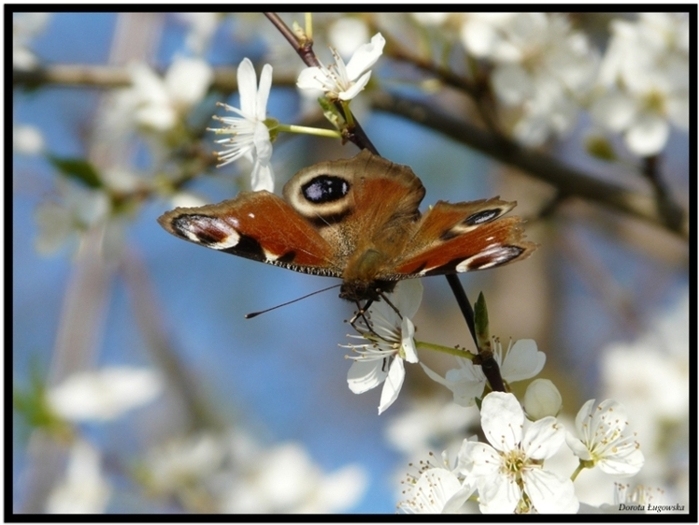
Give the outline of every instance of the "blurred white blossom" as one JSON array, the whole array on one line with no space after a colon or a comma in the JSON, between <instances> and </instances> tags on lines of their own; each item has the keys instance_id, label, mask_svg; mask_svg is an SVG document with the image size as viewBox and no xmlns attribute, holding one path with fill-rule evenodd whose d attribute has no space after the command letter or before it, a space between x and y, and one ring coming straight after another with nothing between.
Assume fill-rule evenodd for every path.
<instances>
[{"instance_id":1,"label":"blurred white blossom","mask_svg":"<svg viewBox=\"0 0 699 525\"><path fill-rule=\"evenodd\" d=\"M483 399L481 410L481 420L483 431L490 445L472 441L464 441L459 457L458 469L468 477L473 476L478 489L479 505L482 513L528 513L534 511L538 513L575 513L579 507L572 481L543 468L543 462L557 452L565 439L565 429L552 417L547 417L532 423L525 419L523 410L513 394L498 392L492 392Z\"/></svg>"},{"instance_id":2,"label":"blurred white blossom","mask_svg":"<svg viewBox=\"0 0 699 525\"><path fill-rule=\"evenodd\" d=\"M329 474L325 474L312 460L304 448L294 443L286 443L262 451L259 455L251 457L246 464L236 467L235 472L239 473L221 496L221 512L228 513L330 513L345 510L354 505L364 492L368 480L365 472L357 466L349 465Z\"/></svg>"},{"instance_id":3,"label":"blurred white blossom","mask_svg":"<svg viewBox=\"0 0 699 525\"><path fill-rule=\"evenodd\" d=\"M13 67L22 70L28 70L37 66L39 62L35 55L29 48L31 41L44 30L52 13L36 12L29 12L27 13L13 13L12 17L13 41Z\"/></svg>"},{"instance_id":4,"label":"blurred white blossom","mask_svg":"<svg viewBox=\"0 0 699 525\"><path fill-rule=\"evenodd\" d=\"M218 433L209 432L173 439L150 450L141 466L142 480L151 491L162 496L176 496L188 511L229 513L331 513L346 510L357 503L367 486L367 474L356 465L347 465L332 473L323 473L302 446L291 442L265 448L244 431L237 429Z\"/></svg>"},{"instance_id":5,"label":"blurred white blossom","mask_svg":"<svg viewBox=\"0 0 699 525\"><path fill-rule=\"evenodd\" d=\"M534 377L542 370L546 360L545 353L538 351L535 340L519 340L513 345L511 340L506 352L503 353L502 344L498 338L492 338L493 356L500 368L502 379L509 383L528 379ZM459 367L447 371L444 378L420 362L420 364L430 378L446 387L453 392L455 403L466 407L471 406L475 403L475 399L481 397L487 382L481 366L474 365L471 359L457 357L456 360Z\"/></svg>"},{"instance_id":6,"label":"blurred white blossom","mask_svg":"<svg viewBox=\"0 0 699 525\"><path fill-rule=\"evenodd\" d=\"M38 231L35 241L36 250L41 254L47 255L57 251L66 244L73 244L77 242L81 232L105 220L111 209L109 198L103 190L90 188L66 180L62 177L58 177L56 182L59 193L59 201L47 201L39 205L35 211L35 215Z\"/></svg>"},{"instance_id":7,"label":"blurred white blossom","mask_svg":"<svg viewBox=\"0 0 699 525\"><path fill-rule=\"evenodd\" d=\"M301 89L322 90L329 99L350 100L365 88L371 76L370 69L381 56L386 39L378 32L371 40L370 44L365 44L357 48L347 65L336 50L332 49L334 63L327 67L320 65L320 67L308 67L301 72L297 81L297 86Z\"/></svg>"},{"instance_id":8,"label":"blurred white blossom","mask_svg":"<svg viewBox=\"0 0 699 525\"><path fill-rule=\"evenodd\" d=\"M64 478L53 488L47 500L46 507L46 512L52 514L97 514L104 513L112 491L111 485L102 473L100 464L101 460L99 451L89 443L80 439L72 445Z\"/></svg>"},{"instance_id":9,"label":"blurred white blossom","mask_svg":"<svg viewBox=\"0 0 699 525\"><path fill-rule=\"evenodd\" d=\"M70 421L108 421L118 418L127 411L149 403L159 396L163 388L163 383L159 374L150 369L123 366L119 367L107 367L97 371L75 373L56 386L49 389L47 393L47 400L52 410L61 417Z\"/></svg>"},{"instance_id":10,"label":"blurred white blossom","mask_svg":"<svg viewBox=\"0 0 699 525\"><path fill-rule=\"evenodd\" d=\"M643 156L655 155L663 149L669 137L670 123L685 131L689 127L689 18L686 14L672 13L641 13L636 21L614 20L612 24L612 37L605 54L599 74L597 95L591 106L592 116L598 124L614 132L623 134L627 146L633 153Z\"/></svg>"},{"instance_id":11,"label":"blurred white blossom","mask_svg":"<svg viewBox=\"0 0 699 525\"><path fill-rule=\"evenodd\" d=\"M145 474L143 479L149 489L157 494L171 494L190 486L203 483L220 468L224 460L227 450L224 440L219 435L204 432L191 436L179 436L165 441L149 450L146 455L141 469Z\"/></svg>"},{"instance_id":12,"label":"blurred white blossom","mask_svg":"<svg viewBox=\"0 0 699 525\"><path fill-rule=\"evenodd\" d=\"M451 444L460 444L467 427L479 422L478 411L473 408L469 409L452 402L447 402L441 397L431 397L426 399L420 398L411 400L409 406L400 414L391 418L385 431L386 438L394 448L404 454L412 456L425 453L438 446L448 449Z\"/></svg>"},{"instance_id":13,"label":"blurred white blossom","mask_svg":"<svg viewBox=\"0 0 699 525\"><path fill-rule=\"evenodd\" d=\"M235 113L238 117L213 117L226 126L222 128L208 129L219 135L233 135L229 138L215 140L216 143L225 145L227 149L217 153L220 167L244 157L253 163L253 169L251 175L251 186L254 191L266 190L272 192L274 187L274 173L271 165L272 145L269 129L266 122L266 108L272 84L272 66L267 64L263 67L258 88L257 77L251 61L246 58L240 64L237 71L238 88L240 95L240 109L224 104L220 104L228 111Z\"/></svg>"},{"instance_id":14,"label":"blurred white blossom","mask_svg":"<svg viewBox=\"0 0 699 525\"><path fill-rule=\"evenodd\" d=\"M647 331L634 341L610 343L602 352L601 372L604 397L612 398L623 404L629 414L633 414L634 429L638 435L637 439L644 447L645 464L641 473L645 484L657 485L659 479L672 478L680 491L676 496L680 501L688 501L689 494L681 486L688 473L690 442L689 438L690 390L691 379L690 368L690 337L691 323L689 294L686 288L677 300L670 303L647 323Z\"/></svg>"},{"instance_id":15,"label":"blurred white blossom","mask_svg":"<svg viewBox=\"0 0 699 525\"><path fill-rule=\"evenodd\" d=\"M518 141L529 146L541 145L550 137L564 133L572 127L579 112L581 103L593 85L598 65L598 56L583 33L573 30L565 15L540 13L475 13L465 16L461 32L462 42L468 52L478 58L493 62L492 83L495 94L509 112L501 112L503 122Z\"/></svg>"},{"instance_id":16,"label":"blurred white blossom","mask_svg":"<svg viewBox=\"0 0 699 525\"><path fill-rule=\"evenodd\" d=\"M36 155L42 152L45 146L43 136L40 129L35 126L18 124L18 125L13 126L12 139L13 137L13 151L27 155Z\"/></svg>"},{"instance_id":17,"label":"blurred white blossom","mask_svg":"<svg viewBox=\"0 0 699 525\"><path fill-rule=\"evenodd\" d=\"M347 16L343 16L330 24L328 28L328 37L331 48L334 48L341 57L346 57L351 55L369 39L369 29L365 21L357 17Z\"/></svg>"},{"instance_id":18,"label":"blurred white blossom","mask_svg":"<svg viewBox=\"0 0 699 525\"><path fill-rule=\"evenodd\" d=\"M423 288L418 278L399 282L393 293L389 295L391 302L401 314L402 319L386 301L374 302L365 315L369 323L369 327L363 315L354 325L362 335L349 337L366 340L370 343L342 345L353 350L357 355L347 356L354 360L347 377L349 388L356 394L361 394L384 383L379 406L379 415L394 403L399 394L405 377L404 360L410 363L419 362L414 340L414 326L410 318L416 313L421 301Z\"/></svg>"},{"instance_id":19,"label":"blurred white blossom","mask_svg":"<svg viewBox=\"0 0 699 525\"><path fill-rule=\"evenodd\" d=\"M193 106L202 100L213 79L213 71L208 63L202 59L178 57L174 60L163 78L156 74L150 67L143 63L134 63L129 66L133 87L122 92L134 109L134 119L138 125L157 132L166 132L173 128Z\"/></svg>"},{"instance_id":20,"label":"blurred white blossom","mask_svg":"<svg viewBox=\"0 0 699 525\"><path fill-rule=\"evenodd\" d=\"M203 56L207 50L214 35L223 17L223 13L211 12L190 12L186 13L177 13L177 17L190 27L185 40L185 47L197 56Z\"/></svg>"},{"instance_id":21,"label":"blurred white blossom","mask_svg":"<svg viewBox=\"0 0 699 525\"><path fill-rule=\"evenodd\" d=\"M420 24L427 26L438 26L442 24L447 20L451 13L445 12L414 12L410 14L414 20Z\"/></svg>"}]
</instances>

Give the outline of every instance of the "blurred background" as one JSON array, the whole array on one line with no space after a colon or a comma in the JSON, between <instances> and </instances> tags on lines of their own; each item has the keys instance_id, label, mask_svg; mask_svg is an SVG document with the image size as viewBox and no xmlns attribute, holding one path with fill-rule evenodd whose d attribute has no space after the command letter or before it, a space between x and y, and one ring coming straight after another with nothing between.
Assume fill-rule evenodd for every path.
<instances>
[{"instance_id":1,"label":"blurred background","mask_svg":"<svg viewBox=\"0 0 699 525\"><path fill-rule=\"evenodd\" d=\"M249 185L250 164L243 161L215 169L211 115L224 113L217 100L239 107L234 71L245 56L259 71L265 62L275 67L267 115L281 122L327 127L314 98L301 95L294 84L303 63L263 14L170 13L8 13L13 19L13 115L12 240L13 512L166 513L213 512L394 512L410 462L451 449L477 431L477 409L454 406L449 392L409 364L399 400L378 417L380 387L358 396L347 388L347 336L354 307L329 291L247 321L243 315L293 299L336 282L218 253L175 239L156 223L157 216L176 206L225 200ZM503 268L459 276L471 301L482 291L488 302L491 332L503 340L534 339L548 358L542 374L560 388L568 421L587 399L613 397L625 404L647 460L637 482L660 487L672 501L686 502L688 458L689 227L688 217L690 151L687 131L668 117L668 135L657 152L637 152L629 131L605 128L594 108L617 20L651 34L653 25L634 14L560 15L565 27L556 38L583 38L586 49L577 70L590 69L590 82L555 124L535 124L530 109L539 97L504 96L496 83L500 54L481 50L463 34L468 23L483 22L460 14L319 15L314 16L314 49L324 63L331 63L329 44L346 57L380 30L388 43L368 86L351 107L382 156L412 168L428 190L421 209L441 199L456 202L496 196L519 203L514 213L527 219L527 237L541 245L531 258ZM508 165L463 137L386 108L383 93L414 100L468 123L481 133L500 133L546 161L539 172L529 166ZM473 343L444 277L423 278L424 300L415 320L419 340L473 349ZM353 156L357 147L334 140L282 133L272 156L277 192L297 170L321 160ZM588 503L612 502L613 484L582 473L579 483ZM647 204L642 213L612 202L589 179L621 187ZM210 65L199 77L172 74L172 64L186 58ZM474 97L444 74L447 69L470 83L493 87L489 96ZM420 359L443 375L454 359L421 351ZM687 18L669 16L665 29L681 36ZM561 165L588 177L575 187ZM282 18L304 25L302 12ZM556 25L552 15L544 15L544 24Z\"/></svg>"}]
</instances>

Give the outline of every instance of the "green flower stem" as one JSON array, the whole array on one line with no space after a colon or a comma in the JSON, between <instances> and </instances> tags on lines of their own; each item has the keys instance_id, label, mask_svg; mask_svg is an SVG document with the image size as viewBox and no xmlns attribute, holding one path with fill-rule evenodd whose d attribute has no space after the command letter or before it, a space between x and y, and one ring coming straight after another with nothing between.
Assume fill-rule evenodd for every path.
<instances>
[{"instance_id":1,"label":"green flower stem","mask_svg":"<svg viewBox=\"0 0 699 525\"><path fill-rule=\"evenodd\" d=\"M436 351L472 360L477 356L467 351L451 347L448 347L432 343L417 341L416 339L416 347L420 349L424 349Z\"/></svg>"},{"instance_id":2,"label":"green flower stem","mask_svg":"<svg viewBox=\"0 0 699 525\"><path fill-rule=\"evenodd\" d=\"M584 461L580 461L580 462L576 469L571 476L571 481L575 481L577 477L583 469L587 468L587 466Z\"/></svg>"},{"instance_id":3,"label":"green flower stem","mask_svg":"<svg viewBox=\"0 0 699 525\"><path fill-rule=\"evenodd\" d=\"M350 101L341 100L340 103L342 107L344 116L347 126L350 130L354 128L354 120L353 115L349 107Z\"/></svg>"},{"instance_id":4,"label":"green flower stem","mask_svg":"<svg viewBox=\"0 0 699 525\"><path fill-rule=\"evenodd\" d=\"M331 138L341 138L341 133L335 130L323 129L303 126L278 124L275 131L281 131L295 133L300 133L317 136Z\"/></svg>"}]
</instances>

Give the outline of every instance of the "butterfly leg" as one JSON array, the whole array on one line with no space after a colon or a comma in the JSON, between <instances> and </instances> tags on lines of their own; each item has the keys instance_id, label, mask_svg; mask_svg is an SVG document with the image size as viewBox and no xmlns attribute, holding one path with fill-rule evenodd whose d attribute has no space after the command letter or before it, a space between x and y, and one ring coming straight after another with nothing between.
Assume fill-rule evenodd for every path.
<instances>
[{"instance_id":1,"label":"butterfly leg","mask_svg":"<svg viewBox=\"0 0 699 525\"><path fill-rule=\"evenodd\" d=\"M382 293L380 295L383 300L391 307L402 321L403 317L397 308L388 298L386 294Z\"/></svg>"}]
</instances>

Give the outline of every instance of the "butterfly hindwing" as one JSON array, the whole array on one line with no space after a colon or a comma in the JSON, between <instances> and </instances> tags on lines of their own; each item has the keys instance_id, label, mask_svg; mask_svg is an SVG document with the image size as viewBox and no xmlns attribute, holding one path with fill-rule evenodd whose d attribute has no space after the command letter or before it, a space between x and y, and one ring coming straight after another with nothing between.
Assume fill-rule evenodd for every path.
<instances>
[{"instance_id":1,"label":"butterfly hindwing","mask_svg":"<svg viewBox=\"0 0 699 525\"><path fill-rule=\"evenodd\" d=\"M395 262L395 278L399 279L409 276L417 276L456 273L490 268L525 258L536 248L536 244L522 240L523 232L520 219L516 217L501 218L517 204L503 201L498 198L453 204L440 201L423 215L401 259Z\"/></svg>"}]
</instances>

